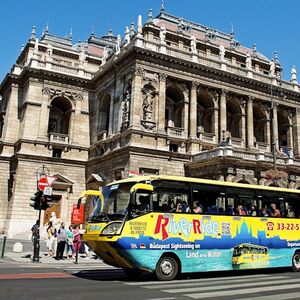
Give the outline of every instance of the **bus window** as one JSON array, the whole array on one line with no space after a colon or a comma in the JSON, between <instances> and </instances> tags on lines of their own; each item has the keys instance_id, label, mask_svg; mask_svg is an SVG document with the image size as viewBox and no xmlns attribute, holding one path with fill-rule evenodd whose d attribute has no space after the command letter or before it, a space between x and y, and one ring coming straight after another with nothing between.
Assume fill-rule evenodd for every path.
<instances>
[{"instance_id":1,"label":"bus window","mask_svg":"<svg viewBox=\"0 0 300 300\"><path fill-rule=\"evenodd\" d=\"M257 194L257 196L259 200L259 216L264 217L283 217L284 215L284 205L282 196L280 193L273 191L263 190L259 190Z\"/></svg>"},{"instance_id":2,"label":"bus window","mask_svg":"<svg viewBox=\"0 0 300 300\"><path fill-rule=\"evenodd\" d=\"M288 193L290 194L286 194L284 198L285 206L285 216L288 218L299 218L300 216L300 205L299 201L300 195L298 194Z\"/></svg>"},{"instance_id":3,"label":"bus window","mask_svg":"<svg viewBox=\"0 0 300 300\"><path fill-rule=\"evenodd\" d=\"M256 216L258 215L257 202L255 191L256 190L244 188L229 187L226 189L227 195L227 210L228 214L232 215L249 216Z\"/></svg>"},{"instance_id":4,"label":"bus window","mask_svg":"<svg viewBox=\"0 0 300 300\"><path fill-rule=\"evenodd\" d=\"M225 214L226 209L225 200L225 195L223 187L217 186L212 186L197 184L192 184L192 203L191 212L194 213L217 214Z\"/></svg>"},{"instance_id":5,"label":"bus window","mask_svg":"<svg viewBox=\"0 0 300 300\"><path fill-rule=\"evenodd\" d=\"M188 194L187 192L177 191L179 192L174 192L174 190L169 190L163 189L165 190L160 190L153 194L153 211L162 212L172 212L170 213L179 212L186 212L188 207Z\"/></svg>"}]
</instances>

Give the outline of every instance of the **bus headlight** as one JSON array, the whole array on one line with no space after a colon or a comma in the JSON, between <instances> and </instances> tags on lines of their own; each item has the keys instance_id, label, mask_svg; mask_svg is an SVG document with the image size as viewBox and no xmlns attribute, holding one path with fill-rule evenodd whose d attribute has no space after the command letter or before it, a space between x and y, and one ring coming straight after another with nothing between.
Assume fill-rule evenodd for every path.
<instances>
[{"instance_id":1,"label":"bus headlight","mask_svg":"<svg viewBox=\"0 0 300 300\"><path fill-rule=\"evenodd\" d=\"M101 234L106 235L112 234L116 234L117 232L121 227L122 223L120 222L116 222L112 223L106 226L103 230Z\"/></svg>"}]
</instances>

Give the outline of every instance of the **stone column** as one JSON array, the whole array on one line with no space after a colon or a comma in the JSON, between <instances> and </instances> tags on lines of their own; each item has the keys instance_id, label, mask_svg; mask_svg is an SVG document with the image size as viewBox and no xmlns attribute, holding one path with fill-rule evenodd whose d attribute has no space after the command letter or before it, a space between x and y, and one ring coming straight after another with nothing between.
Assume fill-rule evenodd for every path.
<instances>
[{"instance_id":1,"label":"stone column","mask_svg":"<svg viewBox=\"0 0 300 300\"><path fill-rule=\"evenodd\" d=\"M272 144L271 146L271 144L272 140L271 142L271 123L270 118L268 118L266 124L266 142L269 146L271 151Z\"/></svg>"},{"instance_id":2,"label":"stone column","mask_svg":"<svg viewBox=\"0 0 300 300\"><path fill-rule=\"evenodd\" d=\"M298 108L296 108L295 114L294 114L292 119L293 127L293 146L294 154L298 159L300 156L300 107Z\"/></svg>"},{"instance_id":3,"label":"stone column","mask_svg":"<svg viewBox=\"0 0 300 300\"><path fill-rule=\"evenodd\" d=\"M248 96L247 103L247 147L252 149L253 147L254 149L254 139L253 120L253 100L256 99L252 96Z\"/></svg>"},{"instance_id":4,"label":"stone column","mask_svg":"<svg viewBox=\"0 0 300 300\"><path fill-rule=\"evenodd\" d=\"M194 81L193 81L191 86L190 101L190 112L189 116L190 132L190 138L195 139L197 135L197 91L198 83Z\"/></svg>"},{"instance_id":5,"label":"stone column","mask_svg":"<svg viewBox=\"0 0 300 300\"><path fill-rule=\"evenodd\" d=\"M158 109L158 131L162 133L165 133L165 117L166 97L166 74L160 73L159 76L159 84Z\"/></svg>"},{"instance_id":6,"label":"stone column","mask_svg":"<svg viewBox=\"0 0 300 300\"><path fill-rule=\"evenodd\" d=\"M228 91L224 89L221 90L220 105L220 137L222 137L222 132L223 130L227 131L227 114L226 103L226 99Z\"/></svg>"},{"instance_id":7,"label":"stone column","mask_svg":"<svg viewBox=\"0 0 300 300\"><path fill-rule=\"evenodd\" d=\"M215 143L217 143L221 141L221 139L219 139L219 94L216 92L213 93L214 101L214 105L213 126L213 131L212 131L215 136Z\"/></svg>"},{"instance_id":8,"label":"stone column","mask_svg":"<svg viewBox=\"0 0 300 300\"><path fill-rule=\"evenodd\" d=\"M243 112L241 118L242 131L241 132L242 146L245 146L246 142L246 115L244 111Z\"/></svg>"},{"instance_id":9,"label":"stone column","mask_svg":"<svg viewBox=\"0 0 300 300\"><path fill-rule=\"evenodd\" d=\"M184 132L187 138L188 135L189 121L189 103L188 99L185 99L184 102L184 113L183 118L184 124L183 123L184 130Z\"/></svg>"},{"instance_id":10,"label":"stone column","mask_svg":"<svg viewBox=\"0 0 300 300\"><path fill-rule=\"evenodd\" d=\"M114 108L115 92L115 88L112 88L110 96L110 100L109 117L108 132L108 136L112 135L113 133L114 116ZM103 98L103 95L102 96ZM100 100L101 102L101 99Z\"/></svg>"},{"instance_id":11,"label":"stone column","mask_svg":"<svg viewBox=\"0 0 300 300\"><path fill-rule=\"evenodd\" d=\"M132 78L132 88L131 92L130 111L130 118L129 122L131 127L136 129L140 129L141 121L142 98L141 92L142 84L142 75L144 71L143 69L139 68L135 70L135 71Z\"/></svg>"}]
</instances>

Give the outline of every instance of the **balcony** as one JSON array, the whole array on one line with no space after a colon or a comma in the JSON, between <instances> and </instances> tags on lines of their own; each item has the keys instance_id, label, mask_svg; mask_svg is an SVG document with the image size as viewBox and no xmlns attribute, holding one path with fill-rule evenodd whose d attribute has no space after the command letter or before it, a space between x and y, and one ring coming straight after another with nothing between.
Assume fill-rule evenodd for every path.
<instances>
[{"instance_id":1,"label":"balcony","mask_svg":"<svg viewBox=\"0 0 300 300\"><path fill-rule=\"evenodd\" d=\"M199 140L202 142L211 144L215 144L216 142L216 138L214 134L213 133L203 132L199 132Z\"/></svg>"},{"instance_id":2,"label":"balcony","mask_svg":"<svg viewBox=\"0 0 300 300\"><path fill-rule=\"evenodd\" d=\"M167 135L171 137L183 139L187 139L187 134L184 130L184 128L172 127L167 127Z\"/></svg>"},{"instance_id":3,"label":"balcony","mask_svg":"<svg viewBox=\"0 0 300 300\"><path fill-rule=\"evenodd\" d=\"M256 144L256 148L260 151L265 152L270 152L270 145L267 143L261 142L257 142Z\"/></svg>"},{"instance_id":4,"label":"balcony","mask_svg":"<svg viewBox=\"0 0 300 300\"><path fill-rule=\"evenodd\" d=\"M49 135L49 142L52 144L58 144L65 145L69 144L69 136L66 134L56 133L50 132Z\"/></svg>"},{"instance_id":5,"label":"balcony","mask_svg":"<svg viewBox=\"0 0 300 300\"><path fill-rule=\"evenodd\" d=\"M231 146L234 147L239 148L243 148L244 146L244 141L240 138L232 137L230 138L231 144Z\"/></svg>"},{"instance_id":6,"label":"balcony","mask_svg":"<svg viewBox=\"0 0 300 300\"><path fill-rule=\"evenodd\" d=\"M109 133L105 130L100 131L97 135L97 141L104 140L107 138L107 133Z\"/></svg>"}]
</instances>

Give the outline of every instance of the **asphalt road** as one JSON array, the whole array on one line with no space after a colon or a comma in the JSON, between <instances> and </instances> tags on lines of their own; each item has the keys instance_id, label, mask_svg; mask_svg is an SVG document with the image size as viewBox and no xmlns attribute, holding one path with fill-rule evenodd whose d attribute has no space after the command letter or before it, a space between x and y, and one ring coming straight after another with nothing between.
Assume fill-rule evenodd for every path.
<instances>
[{"instance_id":1,"label":"asphalt road","mask_svg":"<svg viewBox=\"0 0 300 300\"><path fill-rule=\"evenodd\" d=\"M66 300L70 299L99 300L129 299L140 300L204 299L216 299L225 300L240 299L267 300L300 299L299 289L300 285L300 273L295 273L288 269L283 269L251 271L202 273L183 276L179 279L171 282L160 282L151 276L144 276L136 280L131 280L120 270L104 265L96 269L80 271L80 266L63 269L25 266L13 264L0 263L0 299L7 300L12 299L25 300L45 299L54 300L59 299Z\"/></svg>"}]
</instances>

